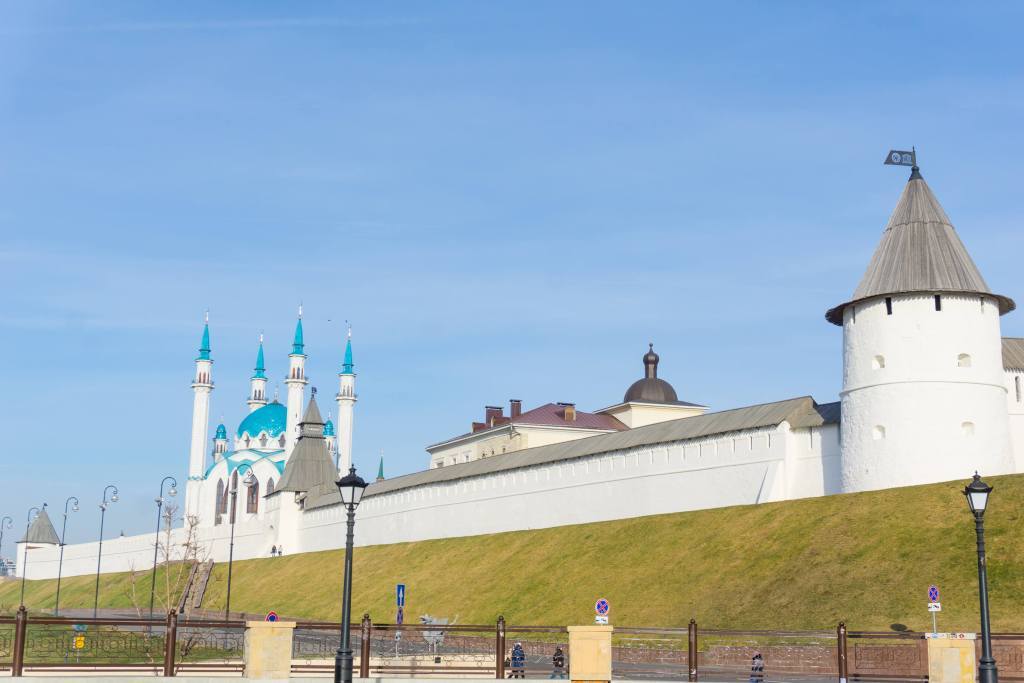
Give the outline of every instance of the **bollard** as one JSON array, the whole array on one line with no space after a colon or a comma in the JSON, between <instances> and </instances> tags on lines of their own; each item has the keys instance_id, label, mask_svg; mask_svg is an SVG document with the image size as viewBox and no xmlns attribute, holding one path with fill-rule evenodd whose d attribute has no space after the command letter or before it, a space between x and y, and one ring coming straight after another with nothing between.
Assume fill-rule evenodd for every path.
<instances>
[{"instance_id":1,"label":"bollard","mask_svg":"<svg viewBox=\"0 0 1024 683\"><path fill-rule=\"evenodd\" d=\"M28 616L25 606L21 605L16 612L15 623L14 643L12 657L12 676L21 677L22 675L24 663L24 655L26 644L26 636Z\"/></svg>"},{"instance_id":2,"label":"bollard","mask_svg":"<svg viewBox=\"0 0 1024 683\"><path fill-rule=\"evenodd\" d=\"M361 626L360 662L359 669L359 678L368 678L370 671L370 643L372 635L372 623L369 613L364 613Z\"/></svg>"},{"instance_id":3,"label":"bollard","mask_svg":"<svg viewBox=\"0 0 1024 683\"><path fill-rule=\"evenodd\" d=\"M495 678L500 680L505 678L504 660L505 646L505 621L503 616L499 616L496 624L495 647Z\"/></svg>"},{"instance_id":4,"label":"bollard","mask_svg":"<svg viewBox=\"0 0 1024 683\"><path fill-rule=\"evenodd\" d=\"M165 644L163 674L166 677L175 677L176 636L177 626L177 614L176 610L169 610L167 616L165 630Z\"/></svg>"},{"instance_id":5,"label":"bollard","mask_svg":"<svg viewBox=\"0 0 1024 683\"><path fill-rule=\"evenodd\" d=\"M692 617L688 625L688 680L694 682L698 680L698 663L697 640L697 623Z\"/></svg>"},{"instance_id":6,"label":"bollard","mask_svg":"<svg viewBox=\"0 0 1024 683\"><path fill-rule=\"evenodd\" d=\"M847 662L847 630L844 622L839 622L837 629L837 658L839 683L846 683L848 677Z\"/></svg>"}]
</instances>

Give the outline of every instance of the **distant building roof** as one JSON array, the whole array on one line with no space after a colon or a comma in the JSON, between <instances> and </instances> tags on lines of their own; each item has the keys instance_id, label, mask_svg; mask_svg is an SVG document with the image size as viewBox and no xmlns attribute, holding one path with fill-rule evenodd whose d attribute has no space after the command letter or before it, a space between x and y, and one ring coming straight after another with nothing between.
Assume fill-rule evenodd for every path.
<instances>
[{"instance_id":1,"label":"distant building roof","mask_svg":"<svg viewBox=\"0 0 1024 683\"><path fill-rule=\"evenodd\" d=\"M649 344L649 351L642 357L645 373L644 377L633 383L627 390L623 399L623 403L629 403L633 402L703 407L698 404L680 401L674 388L669 382L657 376L658 366L660 359L659 355L653 351L653 344Z\"/></svg>"},{"instance_id":2,"label":"distant building roof","mask_svg":"<svg viewBox=\"0 0 1024 683\"><path fill-rule=\"evenodd\" d=\"M865 274L849 301L829 310L825 319L837 325L843 325L843 311L849 304L884 295L919 292L958 292L990 295L997 300L1001 315L1015 309L1015 303L1010 298L992 293L957 234L943 209L916 167L915 167L892 214Z\"/></svg>"},{"instance_id":3,"label":"distant building roof","mask_svg":"<svg viewBox=\"0 0 1024 683\"><path fill-rule=\"evenodd\" d=\"M615 431L627 430L626 426L615 417L603 414L586 412L576 409L574 404L566 403L548 403L517 415L505 416L500 408L488 408L488 411L494 411L493 417L484 423L475 423L476 428L474 430L428 446L427 450L455 441L512 425L561 427L584 430Z\"/></svg>"},{"instance_id":4,"label":"distant building roof","mask_svg":"<svg viewBox=\"0 0 1024 683\"><path fill-rule=\"evenodd\" d=\"M1024 338L1002 338L1002 358L1004 369L1024 370Z\"/></svg>"},{"instance_id":5,"label":"distant building roof","mask_svg":"<svg viewBox=\"0 0 1024 683\"><path fill-rule=\"evenodd\" d=\"M839 402L818 405L808 396L667 421L627 430L511 452L498 457L486 458L444 467L431 469L370 484L364 497L384 494L420 485L445 482L510 470L650 445L708 437L731 432L775 426L787 421L792 428L806 428L839 423ZM307 503L307 508L334 504L326 499L321 503Z\"/></svg>"}]
</instances>

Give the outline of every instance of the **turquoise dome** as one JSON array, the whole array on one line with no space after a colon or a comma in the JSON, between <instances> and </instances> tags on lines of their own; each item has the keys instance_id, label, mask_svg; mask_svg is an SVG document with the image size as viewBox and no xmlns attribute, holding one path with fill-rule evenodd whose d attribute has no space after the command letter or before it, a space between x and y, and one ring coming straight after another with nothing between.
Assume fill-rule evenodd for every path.
<instances>
[{"instance_id":1,"label":"turquoise dome","mask_svg":"<svg viewBox=\"0 0 1024 683\"><path fill-rule=\"evenodd\" d=\"M227 440L226 428L223 424L219 424L216 429L215 439L220 440Z\"/></svg>"},{"instance_id":2,"label":"turquoise dome","mask_svg":"<svg viewBox=\"0 0 1024 683\"><path fill-rule=\"evenodd\" d=\"M323 436L335 436L335 428L333 423L329 418L324 425Z\"/></svg>"},{"instance_id":3,"label":"turquoise dome","mask_svg":"<svg viewBox=\"0 0 1024 683\"><path fill-rule=\"evenodd\" d=\"M250 437L255 437L264 431L273 437L282 434L286 429L287 411L285 406L275 401L262 407L246 416L238 427L237 436L241 437L248 432Z\"/></svg>"}]
</instances>

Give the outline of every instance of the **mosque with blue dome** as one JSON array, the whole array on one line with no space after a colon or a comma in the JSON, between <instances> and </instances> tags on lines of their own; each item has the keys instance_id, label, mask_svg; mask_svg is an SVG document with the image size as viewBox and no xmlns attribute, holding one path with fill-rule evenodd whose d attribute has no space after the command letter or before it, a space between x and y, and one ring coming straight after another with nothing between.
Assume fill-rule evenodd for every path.
<instances>
[{"instance_id":1,"label":"mosque with blue dome","mask_svg":"<svg viewBox=\"0 0 1024 683\"><path fill-rule=\"evenodd\" d=\"M260 336L247 404L249 412L231 435L224 423L216 426L211 444L208 433L212 394L214 388L208 315L204 325L193 383L193 417L185 511L197 526L215 526L232 521L254 520L263 517L265 501L278 489L300 434L303 416L307 409L305 362L306 358L300 307L288 363L286 400L283 404L276 395L268 401L264 344ZM351 463L353 416L356 397L351 334L349 329L339 374L339 390L336 397L338 425L329 418L321 424L323 441L335 472L346 471ZM229 511L230 491L238 491L235 509Z\"/></svg>"}]
</instances>

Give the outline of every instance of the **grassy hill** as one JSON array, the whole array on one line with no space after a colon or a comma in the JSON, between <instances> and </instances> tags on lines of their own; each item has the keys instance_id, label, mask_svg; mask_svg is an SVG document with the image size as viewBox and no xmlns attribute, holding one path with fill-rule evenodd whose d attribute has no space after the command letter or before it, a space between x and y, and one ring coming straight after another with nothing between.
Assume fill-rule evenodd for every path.
<instances>
[{"instance_id":1,"label":"grassy hill","mask_svg":"<svg viewBox=\"0 0 1024 683\"><path fill-rule=\"evenodd\" d=\"M459 618L459 623L490 623L501 613L511 622L539 624L588 623L595 598L604 596L612 603L613 624L684 626L692 616L707 627L768 628L832 628L840 619L857 629L886 629L898 622L919 630L931 627L925 591L934 582L943 590L939 629L977 631L977 590L974 528L961 491L964 481L883 491L649 517L557 528L356 549L353 615L369 612L376 622L394 619L394 583L408 584L407 615L428 613ZM273 608L282 614L336 620L340 611L341 550L235 562L231 607L258 614ZM986 518L993 625L996 630L1024 631L1024 534L1020 525L1024 506L1024 474L991 478L995 489ZM94 576L67 578L62 585L62 606L91 607ZM101 591L103 606L131 607L127 575L105 575ZM25 600L30 609L52 608L55 581L30 581ZM223 608L227 566L217 565L203 607ZM18 604L18 581L0 583L0 605L7 611ZM148 604L148 575L135 584L142 603Z\"/></svg>"}]
</instances>

